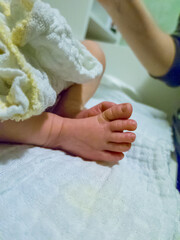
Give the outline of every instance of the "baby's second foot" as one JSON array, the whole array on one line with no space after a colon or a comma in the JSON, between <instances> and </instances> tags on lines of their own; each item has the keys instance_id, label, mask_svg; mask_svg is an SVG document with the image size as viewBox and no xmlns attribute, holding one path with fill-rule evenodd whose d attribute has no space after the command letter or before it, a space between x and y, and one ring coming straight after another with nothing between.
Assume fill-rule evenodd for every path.
<instances>
[{"instance_id":1,"label":"baby's second foot","mask_svg":"<svg viewBox=\"0 0 180 240\"><path fill-rule=\"evenodd\" d=\"M128 151L131 147L131 143L135 141L136 135L130 132L123 132L124 130L133 131L136 129L137 125L136 121L128 119L132 113L132 108L131 104L121 104L113 106L96 116L86 118L78 119L68 119L64 118L62 128L60 132L55 141L51 142L52 147L57 149L61 149L74 155L79 156L83 158L88 160L103 161L117 161L122 160L124 156L122 152Z\"/></svg>"}]
</instances>

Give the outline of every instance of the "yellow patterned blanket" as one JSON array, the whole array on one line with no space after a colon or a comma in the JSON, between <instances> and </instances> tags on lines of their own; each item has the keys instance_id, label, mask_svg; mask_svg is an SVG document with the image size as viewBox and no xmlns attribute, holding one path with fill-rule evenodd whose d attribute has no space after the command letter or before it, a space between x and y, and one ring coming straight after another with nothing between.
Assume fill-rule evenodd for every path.
<instances>
[{"instance_id":1,"label":"yellow patterned blanket","mask_svg":"<svg viewBox=\"0 0 180 240\"><path fill-rule=\"evenodd\" d=\"M102 72L102 66L86 49L78 40L74 39L72 32L64 17L60 14L58 10L52 8L47 4L39 0L0 0L0 120L2 121L10 119L18 121L23 120L42 113L46 108L53 105L56 100L57 94L74 83L84 83L94 78Z\"/></svg>"}]
</instances>

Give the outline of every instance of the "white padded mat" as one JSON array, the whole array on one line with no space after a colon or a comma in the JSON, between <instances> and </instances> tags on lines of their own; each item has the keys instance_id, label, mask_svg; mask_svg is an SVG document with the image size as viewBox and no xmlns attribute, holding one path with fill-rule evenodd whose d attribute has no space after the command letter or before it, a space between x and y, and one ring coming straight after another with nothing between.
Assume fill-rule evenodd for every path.
<instances>
[{"instance_id":1,"label":"white padded mat","mask_svg":"<svg viewBox=\"0 0 180 240\"><path fill-rule=\"evenodd\" d=\"M118 103L125 102L131 102L134 108L133 118L138 120L137 139L132 148L120 163L112 166L93 162L86 162L77 157L71 157L60 151L55 151L31 146L19 145L0 145L0 240L51 240L122 240L180 240L180 234L180 198L170 174L169 166L173 149L171 133L165 114L157 110L135 102L132 98L139 98L134 91L126 86L112 85L110 91L106 78L97 93L87 106L91 106L105 100L114 101Z\"/></svg>"}]
</instances>

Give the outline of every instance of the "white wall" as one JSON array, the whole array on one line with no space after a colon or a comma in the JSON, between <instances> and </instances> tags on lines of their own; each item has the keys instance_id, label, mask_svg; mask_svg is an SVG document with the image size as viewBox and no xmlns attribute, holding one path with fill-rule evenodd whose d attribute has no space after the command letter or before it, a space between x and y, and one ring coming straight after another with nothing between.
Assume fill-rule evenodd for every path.
<instances>
[{"instance_id":1,"label":"white wall","mask_svg":"<svg viewBox=\"0 0 180 240\"><path fill-rule=\"evenodd\" d=\"M57 8L66 19L73 30L74 36L81 40L84 39L88 22L88 12L90 11L92 4L93 0L77 0L79 1L73 0L42 0L49 3L50 3L51 6Z\"/></svg>"}]
</instances>

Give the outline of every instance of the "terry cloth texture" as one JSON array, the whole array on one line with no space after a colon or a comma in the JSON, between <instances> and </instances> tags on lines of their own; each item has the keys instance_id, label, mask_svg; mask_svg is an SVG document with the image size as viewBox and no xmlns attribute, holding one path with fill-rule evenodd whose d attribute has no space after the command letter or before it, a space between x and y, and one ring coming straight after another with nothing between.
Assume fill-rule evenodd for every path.
<instances>
[{"instance_id":1,"label":"terry cloth texture","mask_svg":"<svg viewBox=\"0 0 180 240\"><path fill-rule=\"evenodd\" d=\"M40 114L55 103L57 95L63 90L75 83L83 83L89 81L102 73L102 66L88 51L79 41L73 38L72 32L64 17L60 15L59 11L51 8L49 4L44 3L39 0L0 0L0 121L11 119L17 121L26 119L34 115Z\"/></svg>"}]
</instances>

